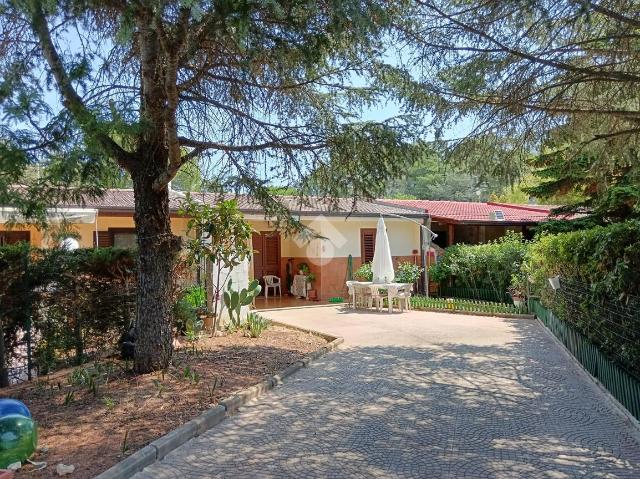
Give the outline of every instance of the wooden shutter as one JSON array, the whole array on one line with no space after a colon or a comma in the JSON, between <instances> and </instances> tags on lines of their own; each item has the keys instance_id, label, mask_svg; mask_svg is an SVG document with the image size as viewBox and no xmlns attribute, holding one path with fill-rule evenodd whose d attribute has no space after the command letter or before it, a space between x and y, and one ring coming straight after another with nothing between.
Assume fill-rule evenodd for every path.
<instances>
[{"instance_id":1,"label":"wooden shutter","mask_svg":"<svg viewBox=\"0 0 640 479\"><path fill-rule=\"evenodd\" d=\"M100 248L110 247L113 246L113 239L112 235L110 231L98 231L97 234L97 246ZM94 247L95 245L95 236L94 238Z\"/></svg>"},{"instance_id":2,"label":"wooden shutter","mask_svg":"<svg viewBox=\"0 0 640 479\"><path fill-rule=\"evenodd\" d=\"M16 243L24 241L25 242L30 242L30 231L5 231L0 234L3 238L1 243L8 245L16 244Z\"/></svg>"},{"instance_id":3,"label":"wooden shutter","mask_svg":"<svg viewBox=\"0 0 640 479\"><path fill-rule=\"evenodd\" d=\"M266 269L266 267L279 267L280 261L280 236L277 234L264 234L264 248L263 265Z\"/></svg>"},{"instance_id":4,"label":"wooden shutter","mask_svg":"<svg viewBox=\"0 0 640 479\"><path fill-rule=\"evenodd\" d=\"M363 263L370 262L373 260L375 249L376 228L364 228L360 230L361 234L361 258Z\"/></svg>"}]
</instances>

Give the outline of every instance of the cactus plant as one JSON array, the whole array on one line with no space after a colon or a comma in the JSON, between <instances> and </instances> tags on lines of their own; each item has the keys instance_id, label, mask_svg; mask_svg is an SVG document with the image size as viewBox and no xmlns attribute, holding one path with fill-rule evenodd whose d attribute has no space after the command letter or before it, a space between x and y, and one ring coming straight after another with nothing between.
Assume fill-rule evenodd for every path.
<instances>
[{"instance_id":1,"label":"cactus plant","mask_svg":"<svg viewBox=\"0 0 640 479\"><path fill-rule=\"evenodd\" d=\"M258 280L254 280L249 284L248 288L244 288L239 291L234 290L232 287L232 280L230 279L228 283L226 291L224 291L223 297L224 303L229 312L229 315L233 328L239 328L241 324L241 307L250 305L258 294L261 292L261 287Z\"/></svg>"}]
</instances>

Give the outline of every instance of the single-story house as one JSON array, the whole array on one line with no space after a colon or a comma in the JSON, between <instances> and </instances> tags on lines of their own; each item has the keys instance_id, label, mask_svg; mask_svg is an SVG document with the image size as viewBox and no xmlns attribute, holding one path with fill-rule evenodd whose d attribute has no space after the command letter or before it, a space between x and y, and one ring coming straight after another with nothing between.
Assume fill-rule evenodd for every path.
<instances>
[{"instance_id":1,"label":"single-story house","mask_svg":"<svg viewBox=\"0 0 640 479\"><path fill-rule=\"evenodd\" d=\"M420 200L380 200L392 205L423 210L431 219L431 228L438 236L433 242L444 248L457 243L476 244L493 240L505 235L507 231L521 232L527 240L534 236L534 228L539 224L549 220L551 210L557 206L545 205L513 204L493 202L472 202L450 201Z\"/></svg>"},{"instance_id":2,"label":"single-story house","mask_svg":"<svg viewBox=\"0 0 640 479\"><path fill-rule=\"evenodd\" d=\"M318 198L310 198L303 204L295 197L282 196L278 199L304 224L317 233L319 237L315 239L284 235L278 231L257 203L246 196L237 196L239 207L254 230L252 246L256 252L249 267L249 277L261 278L265 275L272 274L281 277L285 293L287 264L291 263L292 270L297 272L297 265L304 262L316 276L313 286L321 300L344 294L350 258L353 272L363 263L372 260L375 246L375 231L378 218L383 215L387 227L392 255L396 263L407 261L421 264L420 224L426 223L427 217L423 211L411 207L388 204L377 201L357 201L354 206L351 199L340 199L333 203L328 203ZM57 218L67 215L80 237L80 247L130 247L135 245L134 212L134 198L132 189L109 189L101 198L87 199L82 205L71 204L51 210L50 216ZM25 240L38 247L54 246L46 232L26 223L10 229L0 220L0 244ZM171 226L174 234L183 236L187 234L187 219L179 214L183 193L171 190L170 195ZM216 195L196 193L191 196L197 200L213 204L220 198ZM83 218L82 222L74 222L72 213ZM5 208L3 217L8 217L9 211Z\"/></svg>"}]
</instances>

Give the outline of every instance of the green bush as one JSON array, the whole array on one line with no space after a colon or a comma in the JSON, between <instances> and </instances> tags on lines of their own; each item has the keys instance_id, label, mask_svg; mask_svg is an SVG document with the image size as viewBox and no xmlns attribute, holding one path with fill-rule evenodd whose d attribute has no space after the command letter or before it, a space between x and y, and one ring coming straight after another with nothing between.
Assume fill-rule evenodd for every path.
<instances>
[{"instance_id":1,"label":"green bush","mask_svg":"<svg viewBox=\"0 0 640 479\"><path fill-rule=\"evenodd\" d=\"M624 299L627 295L637 295L640 291L640 221L630 221L606 226L600 226L585 230L552 235L548 234L539 236L529 249L524 264L523 269L531 278L537 290L541 292L547 291L547 278L560 275L589 285L594 292L612 298Z\"/></svg>"},{"instance_id":2,"label":"green bush","mask_svg":"<svg viewBox=\"0 0 640 479\"><path fill-rule=\"evenodd\" d=\"M601 351L640 378L640 221L636 220L567 233L541 235L530 246L523 264L523 273L531 282L532 291L540 296L542 303L557 316L577 329L599 347ZM561 287L555 292L549 287L548 278L560 275Z\"/></svg>"},{"instance_id":3,"label":"green bush","mask_svg":"<svg viewBox=\"0 0 640 479\"><path fill-rule=\"evenodd\" d=\"M496 297L503 297L510 285L513 275L518 273L527 250L527 245L521 234L511 232L500 239L487 243L478 245L468 245L460 244L451 246L446 249L442 258L429 269L430 280L437 282L444 286L467 288L475 290L492 290Z\"/></svg>"},{"instance_id":4,"label":"green bush","mask_svg":"<svg viewBox=\"0 0 640 479\"><path fill-rule=\"evenodd\" d=\"M364 263L354 272L354 276L357 280L364 281L373 281L372 262L367 262L369 263Z\"/></svg>"},{"instance_id":5,"label":"green bush","mask_svg":"<svg viewBox=\"0 0 640 479\"><path fill-rule=\"evenodd\" d=\"M179 298L175 303L173 307L173 321L177 331L181 334L188 334L189 330L194 328L189 325L194 325L198 319L198 314L206 312L206 293L203 287L197 285L193 285L182 292Z\"/></svg>"},{"instance_id":6,"label":"green bush","mask_svg":"<svg viewBox=\"0 0 640 479\"><path fill-rule=\"evenodd\" d=\"M116 346L121 334L129 328L135 318L136 258L132 251L117 249L82 249L71 251L56 249L37 249L24 245L0 247L0 269L3 273L0 282L0 318L2 322L6 355L0 359L5 366L18 347L15 333L17 328L30 333L35 362L43 374L60 363L81 363L89 356L93 356Z\"/></svg>"},{"instance_id":7,"label":"green bush","mask_svg":"<svg viewBox=\"0 0 640 479\"><path fill-rule=\"evenodd\" d=\"M401 283L415 283L419 280L422 273L424 269L417 265L409 262L403 262L398 265L396 269L394 281Z\"/></svg>"}]
</instances>

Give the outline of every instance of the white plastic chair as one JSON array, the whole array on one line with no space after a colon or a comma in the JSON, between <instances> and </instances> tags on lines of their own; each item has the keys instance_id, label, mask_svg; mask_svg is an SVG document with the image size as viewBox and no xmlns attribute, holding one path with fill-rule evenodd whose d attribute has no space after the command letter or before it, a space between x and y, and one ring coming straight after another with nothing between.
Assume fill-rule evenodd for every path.
<instances>
[{"instance_id":1,"label":"white plastic chair","mask_svg":"<svg viewBox=\"0 0 640 479\"><path fill-rule=\"evenodd\" d=\"M393 301L396 301L401 312L405 310L410 311L411 309L411 299L413 286L412 284L408 284L400 288L396 291L393 297Z\"/></svg>"},{"instance_id":2,"label":"white plastic chair","mask_svg":"<svg viewBox=\"0 0 640 479\"><path fill-rule=\"evenodd\" d=\"M356 308L360 307L365 308L371 307L371 291L368 285L363 285L355 283L353 284L354 290L354 303Z\"/></svg>"},{"instance_id":3,"label":"white plastic chair","mask_svg":"<svg viewBox=\"0 0 640 479\"><path fill-rule=\"evenodd\" d=\"M281 291L281 282L280 278L274 275L265 275L263 277L265 284L265 298L268 298L269 294L269 288L273 288L273 295L275 296L277 288L278 292L278 296L282 296Z\"/></svg>"},{"instance_id":4,"label":"white plastic chair","mask_svg":"<svg viewBox=\"0 0 640 479\"><path fill-rule=\"evenodd\" d=\"M354 281L349 280L351 281L346 281L346 285L348 290L349 298L349 306L354 309L356 308L355 291L354 285Z\"/></svg>"},{"instance_id":5,"label":"white plastic chair","mask_svg":"<svg viewBox=\"0 0 640 479\"><path fill-rule=\"evenodd\" d=\"M375 305L376 311L380 311L383 306L384 301L384 297L380 290L386 290L386 287L382 285L378 286L373 284L370 288L371 292L371 296L370 303L371 306Z\"/></svg>"}]
</instances>

